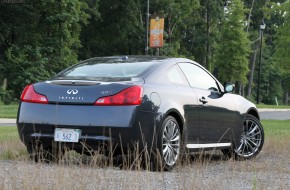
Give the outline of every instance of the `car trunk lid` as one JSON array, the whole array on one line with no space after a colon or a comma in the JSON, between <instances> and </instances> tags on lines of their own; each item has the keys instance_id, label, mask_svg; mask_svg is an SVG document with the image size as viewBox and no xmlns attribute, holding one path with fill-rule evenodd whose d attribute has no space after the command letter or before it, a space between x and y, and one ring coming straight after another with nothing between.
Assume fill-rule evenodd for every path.
<instances>
[{"instance_id":1,"label":"car trunk lid","mask_svg":"<svg viewBox=\"0 0 290 190\"><path fill-rule=\"evenodd\" d=\"M37 93L44 95L47 97L49 103L62 104L94 104L96 100L100 98L100 97L109 96L116 94L125 89L135 85L139 85L145 82L140 79L135 79L130 81L108 82L99 81L79 80L52 80L34 84L34 88Z\"/></svg>"}]
</instances>

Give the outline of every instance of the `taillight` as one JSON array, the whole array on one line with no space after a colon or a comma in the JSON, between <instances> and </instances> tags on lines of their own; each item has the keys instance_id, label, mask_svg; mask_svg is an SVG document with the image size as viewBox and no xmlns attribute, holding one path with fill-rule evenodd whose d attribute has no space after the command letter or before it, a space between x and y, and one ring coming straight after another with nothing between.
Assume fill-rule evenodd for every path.
<instances>
[{"instance_id":1,"label":"taillight","mask_svg":"<svg viewBox=\"0 0 290 190\"><path fill-rule=\"evenodd\" d=\"M95 103L95 105L140 105L142 101L142 96L143 90L141 86L132 86L134 87L130 87L122 91L117 94L110 96L102 97L98 99Z\"/></svg>"},{"instance_id":2,"label":"taillight","mask_svg":"<svg viewBox=\"0 0 290 190\"><path fill-rule=\"evenodd\" d=\"M47 98L46 97L46 96L36 93L34 89L33 85L27 85L23 91L20 99L21 99L22 102L27 102L38 103L47 104L48 102Z\"/></svg>"}]
</instances>

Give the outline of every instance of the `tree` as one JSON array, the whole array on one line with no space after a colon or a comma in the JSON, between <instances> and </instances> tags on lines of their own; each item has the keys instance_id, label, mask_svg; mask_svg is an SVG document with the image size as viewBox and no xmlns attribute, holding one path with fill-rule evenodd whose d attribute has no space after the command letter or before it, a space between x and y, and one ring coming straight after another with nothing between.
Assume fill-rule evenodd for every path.
<instances>
[{"instance_id":1,"label":"tree","mask_svg":"<svg viewBox=\"0 0 290 190\"><path fill-rule=\"evenodd\" d=\"M290 86L290 45L289 47L290 42L290 38L289 34L290 28L290 2L286 0L286 2L278 6L275 11L276 14L280 14L283 19L283 24L277 28L277 36L274 42L275 43L275 47L272 61L275 66L275 68L279 70L281 74L282 78L282 82L284 93L284 103L288 105Z\"/></svg>"},{"instance_id":2,"label":"tree","mask_svg":"<svg viewBox=\"0 0 290 190\"><path fill-rule=\"evenodd\" d=\"M213 71L214 67L214 62L212 59L215 49L216 43L220 36L219 25L223 16L224 1L220 0L216 1L206 0L200 0L201 7L198 11L199 17L198 15L199 21L195 24L194 28L197 30L195 36L193 37L195 42L196 50L197 50L194 54L197 61L207 68L209 71Z\"/></svg>"},{"instance_id":3,"label":"tree","mask_svg":"<svg viewBox=\"0 0 290 190\"><path fill-rule=\"evenodd\" d=\"M150 12L152 14L160 14L164 15L165 21L165 29L164 34L165 44L163 48L161 48L160 53L161 55L170 56L174 56L178 57L187 55L188 57L192 56L191 51L186 47L189 47L188 43L192 43L189 41L191 40L190 27L192 27L192 24L196 22L195 12L199 9L200 6L198 0L185 0L181 1L175 0L154 0L149 2L151 7Z\"/></svg>"},{"instance_id":4,"label":"tree","mask_svg":"<svg viewBox=\"0 0 290 190\"><path fill-rule=\"evenodd\" d=\"M102 0L97 4L91 5L94 7L98 7L99 13L95 15L95 12L91 11L91 17L87 26L83 30L81 34L82 46L83 46L79 54L81 59L85 59L91 57L99 56L120 55L143 54L144 50L144 36L145 26L142 19L143 13L141 1L129 0Z\"/></svg>"},{"instance_id":5,"label":"tree","mask_svg":"<svg viewBox=\"0 0 290 190\"><path fill-rule=\"evenodd\" d=\"M1 68L5 71L3 77L8 79L8 88L14 90L14 96L19 97L22 88L28 83L44 79L63 69L68 66L77 62L77 53L80 46L79 36L82 24L85 24L88 16L84 11L87 7L86 3L76 0L62 0L58 1L52 0L42 0L38 1L27 1L21 8L13 4L1 5L0 10L11 10L10 14L14 13L14 10L18 10L16 22L20 25L15 25L9 19L0 21L9 27L6 29L0 26L0 30L4 31L0 45L2 52Z\"/></svg>"},{"instance_id":6,"label":"tree","mask_svg":"<svg viewBox=\"0 0 290 190\"><path fill-rule=\"evenodd\" d=\"M117 55L144 54L146 9L146 1L136 0L44 0L36 1L26 0L24 4L0 3L0 85L4 79L8 79L7 91L17 97L25 84L45 79L77 61L97 56ZM248 98L255 98L257 75L256 58L259 54L260 43L259 32L259 25L263 19L267 25L263 38L262 70L260 87L262 102L267 103L274 103L274 96L281 100L284 95L284 102L288 102L290 84L289 79L288 47L289 15L289 0L215 0L150 0L150 14L162 14L165 18L164 47L160 49L160 55L191 58L199 62L223 81L232 81L238 84L239 93L243 95L243 86L247 84L247 73L248 75ZM148 54L155 55L155 49L150 49Z\"/></svg>"},{"instance_id":7,"label":"tree","mask_svg":"<svg viewBox=\"0 0 290 190\"><path fill-rule=\"evenodd\" d=\"M95 25L101 20L101 16L99 10L99 0L85 0L86 4L87 2L88 7L85 12L89 15L88 23L84 26L82 27L80 35L81 47L78 52L78 56L79 60L82 60L96 56L99 53L95 50L100 47L100 44L97 37L99 37L97 32L99 28Z\"/></svg>"},{"instance_id":8,"label":"tree","mask_svg":"<svg viewBox=\"0 0 290 190\"><path fill-rule=\"evenodd\" d=\"M218 71L218 78L222 81L228 81L237 82L240 84L244 84L248 81L246 77L248 72L248 60L250 49L249 43L250 44L249 40L245 31L245 13L246 11L241 0L231 0L225 8L225 15L221 23L221 37L219 42L216 47L215 58L216 64Z\"/></svg>"},{"instance_id":9,"label":"tree","mask_svg":"<svg viewBox=\"0 0 290 190\"><path fill-rule=\"evenodd\" d=\"M247 15L247 25L246 29L248 37L251 41L251 47L250 60L249 58L250 64L250 71L248 75L248 80L246 97L250 99L252 98L252 90L254 82L254 75L256 66L257 56L259 51L260 45L260 40L261 34L259 31L259 24L260 26L262 20L264 20L264 10L267 0L258 0L260 1L252 0L244 0L245 7L249 10L248 14Z\"/></svg>"},{"instance_id":10,"label":"tree","mask_svg":"<svg viewBox=\"0 0 290 190\"><path fill-rule=\"evenodd\" d=\"M37 39L37 42L41 48L41 52L43 56L47 58L47 63L46 65L52 73L58 72L68 66L76 63L78 59L77 54L81 44L79 37L82 25L87 23L89 15L85 12L88 7L86 3L81 1L75 0L62 0L58 1L54 0L44 0L34 4L34 5L38 15L39 15L39 19L36 24L36 34L39 35L39 39Z\"/></svg>"}]
</instances>

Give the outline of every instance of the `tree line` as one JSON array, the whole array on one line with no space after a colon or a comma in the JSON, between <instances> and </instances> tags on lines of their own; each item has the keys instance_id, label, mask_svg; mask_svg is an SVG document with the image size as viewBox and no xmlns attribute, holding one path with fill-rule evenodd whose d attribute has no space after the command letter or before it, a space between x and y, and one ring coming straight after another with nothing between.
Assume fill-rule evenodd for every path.
<instances>
[{"instance_id":1,"label":"tree line","mask_svg":"<svg viewBox=\"0 0 290 190\"><path fill-rule=\"evenodd\" d=\"M290 84L290 23L290 0L171 0L150 0L150 14L161 14L165 16L164 47L158 52L161 56L184 57L190 58L198 62L212 72L221 82L230 81L236 84L236 92L254 101L257 95L257 82L260 57L262 51L261 64L260 97L261 102L268 104L275 104L275 96L279 101L279 103L288 104ZM7 0L0 3L0 85L0 98L5 99L18 98L24 86L29 83L46 79L65 68L87 58L100 56L119 55L144 55L146 27L146 0L31 0L11 1ZM156 49L149 49L149 55L156 55ZM260 29L260 25L265 23L266 27L262 32ZM260 40L263 34L263 41Z\"/></svg>"}]
</instances>

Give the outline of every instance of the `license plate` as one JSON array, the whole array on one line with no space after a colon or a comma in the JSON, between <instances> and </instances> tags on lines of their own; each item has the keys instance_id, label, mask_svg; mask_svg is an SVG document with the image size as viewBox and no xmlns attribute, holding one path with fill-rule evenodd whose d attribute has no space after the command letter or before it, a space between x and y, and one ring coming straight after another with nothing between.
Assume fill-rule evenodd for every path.
<instances>
[{"instance_id":1,"label":"license plate","mask_svg":"<svg viewBox=\"0 0 290 190\"><path fill-rule=\"evenodd\" d=\"M67 142L77 142L79 141L80 131L79 129L72 129L60 128L56 128L54 134L54 141Z\"/></svg>"}]
</instances>

